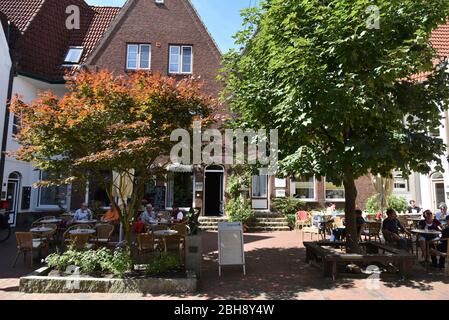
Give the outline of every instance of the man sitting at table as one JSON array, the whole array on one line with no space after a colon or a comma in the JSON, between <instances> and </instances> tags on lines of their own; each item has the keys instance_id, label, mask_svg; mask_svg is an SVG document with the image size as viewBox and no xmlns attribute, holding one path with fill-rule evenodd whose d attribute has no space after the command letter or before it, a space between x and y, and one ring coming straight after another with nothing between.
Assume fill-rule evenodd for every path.
<instances>
[{"instance_id":1,"label":"man sitting at table","mask_svg":"<svg viewBox=\"0 0 449 320\"><path fill-rule=\"evenodd\" d=\"M153 207L151 204L147 204L146 209L141 215L140 220L145 223L151 224L155 224L157 221L157 217L156 213L153 209Z\"/></svg>"},{"instance_id":2,"label":"man sitting at table","mask_svg":"<svg viewBox=\"0 0 449 320\"><path fill-rule=\"evenodd\" d=\"M418 229L425 230L441 231L442 227L441 228L441 223L439 220L435 219L433 214L430 210L426 210L424 213L425 220L420 221L418 225ZM428 235L419 235L418 240L421 249L424 255L425 255L426 251L426 242L434 240L439 237L438 235L430 234Z\"/></svg>"},{"instance_id":3,"label":"man sitting at table","mask_svg":"<svg viewBox=\"0 0 449 320\"><path fill-rule=\"evenodd\" d=\"M88 207L87 203L82 203L80 209L76 210L74 217L74 220L77 221L86 221L90 220L92 216L92 212L91 211Z\"/></svg>"},{"instance_id":4,"label":"man sitting at table","mask_svg":"<svg viewBox=\"0 0 449 320\"><path fill-rule=\"evenodd\" d=\"M357 233L358 234L360 234L360 230L365 223L365 221L363 217L363 213L362 211L357 209L358 210L355 210L356 217ZM333 240L338 242L339 240L340 242L341 238L345 238L346 236L346 229L344 228L337 228L333 230L333 233L334 239L331 238L331 242Z\"/></svg>"},{"instance_id":5,"label":"man sitting at table","mask_svg":"<svg viewBox=\"0 0 449 320\"><path fill-rule=\"evenodd\" d=\"M447 240L442 240L436 247L437 251L433 250L431 250L432 255L431 256L432 262L432 266L436 268L444 269L445 268L446 256L439 254L442 253L446 254L448 251L448 245ZM446 216L446 227L442 230L442 234L441 239L449 239L449 216ZM439 261L437 257L437 256L439 256Z\"/></svg>"},{"instance_id":6,"label":"man sitting at table","mask_svg":"<svg viewBox=\"0 0 449 320\"><path fill-rule=\"evenodd\" d=\"M421 212L421 208L420 208L416 205L416 201L414 200L412 200L409 202L410 206L408 208L408 213L412 214L416 214Z\"/></svg>"},{"instance_id":7,"label":"man sitting at table","mask_svg":"<svg viewBox=\"0 0 449 320\"><path fill-rule=\"evenodd\" d=\"M397 212L393 209L388 209L386 213L388 217L384 221L382 227L382 232L387 242L395 242L401 249L406 250L412 246L412 242L411 239L404 238L399 235L399 231L410 235L410 232L405 229L397 218Z\"/></svg>"}]
</instances>

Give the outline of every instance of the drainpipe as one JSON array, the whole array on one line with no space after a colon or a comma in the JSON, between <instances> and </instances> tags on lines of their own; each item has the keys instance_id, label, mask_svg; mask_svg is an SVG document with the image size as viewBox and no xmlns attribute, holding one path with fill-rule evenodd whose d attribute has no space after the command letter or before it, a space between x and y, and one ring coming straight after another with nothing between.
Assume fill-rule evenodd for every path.
<instances>
[{"instance_id":1,"label":"drainpipe","mask_svg":"<svg viewBox=\"0 0 449 320\"><path fill-rule=\"evenodd\" d=\"M0 161L0 196L3 192L3 184L4 182L3 180L5 168L6 153L9 124L10 114L9 110L10 102L12 97L13 83L14 78L15 62L11 53L11 49L10 48L11 65L8 88L7 97L7 102L5 108L5 115L3 127L3 132L1 148ZM6 37L8 45L9 45L10 36L9 38L10 31L10 23L8 20L8 25L6 33Z\"/></svg>"}]
</instances>

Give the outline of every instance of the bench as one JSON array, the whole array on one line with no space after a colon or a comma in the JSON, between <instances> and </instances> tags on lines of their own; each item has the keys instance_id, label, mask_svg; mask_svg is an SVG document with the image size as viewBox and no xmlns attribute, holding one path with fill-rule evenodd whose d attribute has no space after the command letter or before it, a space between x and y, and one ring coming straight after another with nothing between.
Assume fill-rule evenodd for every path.
<instances>
[{"instance_id":1,"label":"bench","mask_svg":"<svg viewBox=\"0 0 449 320\"><path fill-rule=\"evenodd\" d=\"M343 253L339 253L323 247L330 247L334 248L345 246L345 242L305 242L304 245L306 249L306 260L308 264L314 261L322 263L324 277L332 277L334 281L338 275L338 264L344 263L348 264L352 263L361 262L365 264L376 263L380 263L386 265L390 264L395 264L399 266L399 272L403 279L411 275L411 270L416 261L416 256L412 255L407 252L378 243L374 242L363 242L359 244L366 247L366 254Z\"/></svg>"}]
</instances>

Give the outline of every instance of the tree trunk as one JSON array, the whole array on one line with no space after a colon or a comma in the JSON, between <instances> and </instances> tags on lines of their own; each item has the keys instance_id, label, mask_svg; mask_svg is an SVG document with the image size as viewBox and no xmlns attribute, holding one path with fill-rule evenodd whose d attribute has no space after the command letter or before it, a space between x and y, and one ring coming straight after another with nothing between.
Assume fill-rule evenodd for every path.
<instances>
[{"instance_id":1,"label":"tree trunk","mask_svg":"<svg viewBox=\"0 0 449 320\"><path fill-rule=\"evenodd\" d=\"M355 180L353 175L352 168L348 168L345 172L344 182L345 196L345 222L346 228L347 248L348 252L359 253L360 251L355 212L356 208L357 188L356 190Z\"/></svg>"}]
</instances>

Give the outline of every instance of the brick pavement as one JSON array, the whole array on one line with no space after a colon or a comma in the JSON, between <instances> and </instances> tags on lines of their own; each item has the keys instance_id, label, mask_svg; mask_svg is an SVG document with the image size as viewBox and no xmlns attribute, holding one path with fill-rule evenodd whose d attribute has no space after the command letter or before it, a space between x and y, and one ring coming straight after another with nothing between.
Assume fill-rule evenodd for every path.
<instances>
[{"instance_id":1,"label":"brick pavement","mask_svg":"<svg viewBox=\"0 0 449 320\"><path fill-rule=\"evenodd\" d=\"M379 288L375 290L366 289L366 280L360 279L340 279L335 282L322 278L320 270L305 263L305 251L301 244L299 232L285 232L245 234L245 246L247 266L247 277L243 276L240 267L230 267L224 268L222 277L218 278L217 259L217 234L210 232L203 234L203 248L204 254L203 273L198 292L193 295L165 296L157 296L132 294L25 294L18 292L18 277L29 273L32 269L28 266L24 266L23 261L19 260L17 267L13 270L10 266L15 253L15 239L0 245L0 299L50 299L65 300L84 299L89 300L98 299L119 300L156 299L296 299L319 300L386 300L395 299L400 300L409 299L414 300L418 299L445 300L449 298L449 279L440 274L420 276L421 269L417 268L414 280L404 281L392 280L379 282Z\"/></svg>"}]
</instances>

